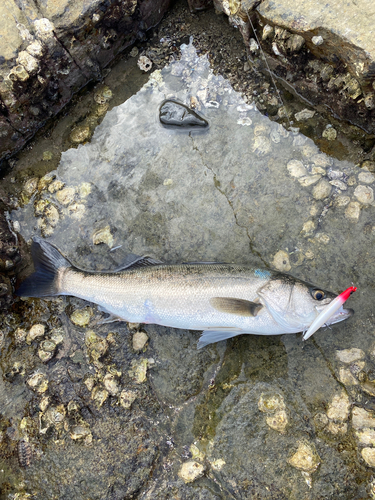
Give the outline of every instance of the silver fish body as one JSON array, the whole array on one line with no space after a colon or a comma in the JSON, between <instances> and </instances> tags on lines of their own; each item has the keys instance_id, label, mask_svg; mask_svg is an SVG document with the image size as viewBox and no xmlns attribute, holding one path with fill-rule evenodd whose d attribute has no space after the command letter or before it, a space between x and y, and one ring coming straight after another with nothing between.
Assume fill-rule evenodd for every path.
<instances>
[{"instance_id":1,"label":"silver fish body","mask_svg":"<svg viewBox=\"0 0 375 500\"><path fill-rule=\"evenodd\" d=\"M171 327L204 331L197 347L245 333L250 334L273 335L299 332L307 329L318 314L336 295L284 274L233 264L200 263L173 265L159 264L129 267L120 272L112 273L86 272L73 267L53 246L38 238L34 240L32 249L36 272L23 283L18 291L18 295L31 296L71 295L96 303L105 311L128 322L141 323L152 323ZM341 308L330 320L330 324L344 320L353 314L351 310Z\"/></svg>"}]
</instances>

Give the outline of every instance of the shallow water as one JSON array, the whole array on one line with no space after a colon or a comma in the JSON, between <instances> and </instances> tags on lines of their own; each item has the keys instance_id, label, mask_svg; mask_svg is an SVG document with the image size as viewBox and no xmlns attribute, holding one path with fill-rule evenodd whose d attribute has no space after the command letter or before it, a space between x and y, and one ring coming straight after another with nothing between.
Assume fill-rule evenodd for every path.
<instances>
[{"instance_id":1,"label":"shallow water","mask_svg":"<svg viewBox=\"0 0 375 500\"><path fill-rule=\"evenodd\" d=\"M177 492L184 498L364 498L371 493L371 468L364 458L372 455L374 421L355 417L355 408L374 409L374 358L373 287L375 226L373 192L374 176L350 163L323 155L311 140L268 119L241 98L222 77L212 74L207 58L197 56L193 43L182 48L182 59L151 75L148 84L124 103L110 110L88 144L64 152L53 180L47 179L45 188L34 193L30 202L10 215L26 241L36 234L44 236L82 269L115 269L128 253L149 254L167 262L211 260L248 263L280 269L336 293L354 283L359 289L348 301L357 313L349 321L319 331L305 343L299 334L273 337L244 336L196 351L199 334L149 325L144 328L150 341L139 353L133 351L132 336L125 324L97 325L94 321L100 316L95 307L87 311L91 323L81 326L71 322L72 311L88 306L78 299L28 300L17 305L27 332L34 323L47 324L46 339L61 329L63 340L48 363L40 361L40 337L28 344L17 335L18 319L9 314L0 368L6 375L0 383L3 408L1 468L8 471L11 488L43 498L129 498L167 498ZM209 131L178 133L162 127L158 121L159 104L171 97L189 105L210 122ZM14 457L20 438L28 438L34 454L30 465L19 470ZM190 486L177 474L190 459L203 466L206 474ZM49 385L30 388L30 376L39 369ZM130 409L121 403L122 390L135 396ZM89 430L77 438L74 430L77 425ZM65 183L55 193L51 186L56 180ZM90 337L91 329L102 338ZM339 352L353 348L359 351Z\"/></svg>"}]
</instances>

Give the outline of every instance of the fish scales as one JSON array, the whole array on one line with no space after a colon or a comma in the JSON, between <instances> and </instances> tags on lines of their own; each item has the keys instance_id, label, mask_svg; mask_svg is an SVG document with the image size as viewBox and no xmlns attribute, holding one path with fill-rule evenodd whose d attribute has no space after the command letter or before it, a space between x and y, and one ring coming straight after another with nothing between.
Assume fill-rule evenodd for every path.
<instances>
[{"instance_id":1,"label":"fish scales","mask_svg":"<svg viewBox=\"0 0 375 500\"><path fill-rule=\"evenodd\" d=\"M192 329L213 326L233 326L233 315L221 313L213 309L209 302L212 297L233 297L251 301L256 299L256 290L269 280L255 277L253 269L244 266L220 264L205 264L201 265L182 265L170 266L164 265L126 271L116 274L93 274L67 269L62 272L60 293L77 296L101 305L109 312L132 322L155 323ZM248 318L239 318L236 326L245 326L248 322Z\"/></svg>"}]
</instances>

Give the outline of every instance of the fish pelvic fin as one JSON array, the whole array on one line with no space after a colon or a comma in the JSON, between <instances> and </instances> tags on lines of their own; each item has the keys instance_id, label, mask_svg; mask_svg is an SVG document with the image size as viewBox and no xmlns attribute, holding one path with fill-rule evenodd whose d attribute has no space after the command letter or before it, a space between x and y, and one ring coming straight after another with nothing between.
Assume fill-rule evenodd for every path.
<instances>
[{"instance_id":1,"label":"fish pelvic fin","mask_svg":"<svg viewBox=\"0 0 375 500\"><path fill-rule=\"evenodd\" d=\"M16 292L16 295L23 297L38 297L53 296L61 294L59 283L59 272L60 270L72 267L71 263L61 255L61 254L53 245L38 237L34 237L31 248L31 252L35 268L35 272L24 280Z\"/></svg>"},{"instance_id":2,"label":"fish pelvic fin","mask_svg":"<svg viewBox=\"0 0 375 500\"><path fill-rule=\"evenodd\" d=\"M217 328L208 329L203 331L201 336L198 341L197 348L200 349L212 343L218 342L224 340L240 335L244 333L248 333L238 328L225 328L215 327Z\"/></svg>"}]
</instances>

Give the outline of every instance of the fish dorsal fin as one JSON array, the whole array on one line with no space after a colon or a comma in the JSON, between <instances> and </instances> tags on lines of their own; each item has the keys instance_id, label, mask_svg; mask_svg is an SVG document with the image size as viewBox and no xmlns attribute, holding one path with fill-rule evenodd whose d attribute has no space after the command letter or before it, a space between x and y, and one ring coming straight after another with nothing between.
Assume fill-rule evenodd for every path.
<instances>
[{"instance_id":1,"label":"fish dorsal fin","mask_svg":"<svg viewBox=\"0 0 375 500\"><path fill-rule=\"evenodd\" d=\"M258 303L242 299L226 297L212 297L210 301L211 306L215 308L217 311L236 315L241 316L255 317L258 313L263 307L263 305Z\"/></svg>"},{"instance_id":2,"label":"fish dorsal fin","mask_svg":"<svg viewBox=\"0 0 375 500\"><path fill-rule=\"evenodd\" d=\"M129 254L121 265L114 269L113 272L117 272L125 270L129 270L143 267L147 267L157 265L163 264L163 262L159 260L153 258L149 256L138 256L134 254Z\"/></svg>"}]
</instances>

